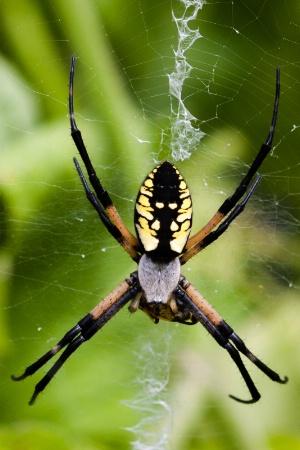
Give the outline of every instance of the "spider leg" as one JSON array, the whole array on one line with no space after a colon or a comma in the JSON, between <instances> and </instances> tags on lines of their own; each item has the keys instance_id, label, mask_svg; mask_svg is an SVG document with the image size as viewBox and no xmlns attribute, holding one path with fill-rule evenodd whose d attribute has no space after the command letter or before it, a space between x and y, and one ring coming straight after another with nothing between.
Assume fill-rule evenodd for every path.
<instances>
[{"instance_id":1,"label":"spider leg","mask_svg":"<svg viewBox=\"0 0 300 450\"><path fill-rule=\"evenodd\" d=\"M140 256L135 249L129 243L126 238L117 227L109 218L105 213L105 212L94 193L91 190L88 184L80 166L76 158L73 158L75 166L83 186L86 194L87 198L94 208L98 214L100 219L109 232L118 242L131 257L134 261L139 262Z\"/></svg>"},{"instance_id":2,"label":"spider leg","mask_svg":"<svg viewBox=\"0 0 300 450\"><path fill-rule=\"evenodd\" d=\"M71 329L64 336L54 347L34 363L26 368L23 374L17 377L13 375L11 378L15 381L20 381L32 375L37 371L63 348L66 348L59 358L36 386L33 394L28 404L32 405L40 392L42 392L65 362L77 349L82 344L91 338L100 329L122 308L139 292L140 286L137 277L137 272L134 272L129 279L125 280L92 310Z\"/></svg>"},{"instance_id":3,"label":"spider leg","mask_svg":"<svg viewBox=\"0 0 300 450\"><path fill-rule=\"evenodd\" d=\"M257 155L251 165L248 171L238 186L234 193L225 200L214 215L209 221L201 230L191 237L189 239L185 248L186 253L182 259L183 262L185 262L202 250L201 245L197 247L198 244L223 220L230 212L244 195L246 192L255 174L271 150L277 120L280 92L280 68L276 67L276 87L273 112L269 133L266 140L262 145Z\"/></svg>"},{"instance_id":4,"label":"spider leg","mask_svg":"<svg viewBox=\"0 0 300 450\"><path fill-rule=\"evenodd\" d=\"M216 240L226 231L235 218L243 212L247 203L252 195L258 184L262 176L258 175L254 182L251 186L247 194L243 199L242 202L238 203L235 207L231 212L219 226L216 230L212 231L207 235L198 243L194 245L191 249L183 254L180 258L181 264L184 264L186 261L199 252Z\"/></svg>"},{"instance_id":5,"label":"spider leg","mask_svg":"<svg viewBox=\"0 0 300 450\"><path fill-rule=\"evenodd\" d=\"M182 277L178 286L175 291L175 295L178 300L184 303L185 307L187 307L195 318L201 323L217 342L221 346L226 349L238 368L248 388L251 395L251 400L242 400L230 394L231 398L242 403L255 403L260 399L260 395L251 378L240 356L239 351L243 354L265 374L272 380L279 383L284 384L288 381L287 377L282 379L278 374L267 366L254 355L246 346L239 336L237 336L233 330L212 307L201 295L195 288Z\"/></svg>"},{"instance_id":6,"label":"spider leg","mask_svg":"<svg viewBox=\"0 0 300 450\"><path fill-rule=\"evenodd\" d=\"M116 232L112 233L112 227L110 227L101 219L108 230L136 262L139 258L137 251L139 247L136 237L128 230L120 216L107 191L103 188L89 157L80 131L77 126L74 113L73 96L74 77L75 67L75 56L73 56L71 63L69 89L69 112L71 131L71 135L87 171L91 185L95 191L97 197L111 221L119 232L118 237L116 237ZM99 215L99 209L98 202L90 201ZM82 177L79 171L79 165L75 163L77 171L78 171L82 181Z\"/></svg>"}]
</instances>

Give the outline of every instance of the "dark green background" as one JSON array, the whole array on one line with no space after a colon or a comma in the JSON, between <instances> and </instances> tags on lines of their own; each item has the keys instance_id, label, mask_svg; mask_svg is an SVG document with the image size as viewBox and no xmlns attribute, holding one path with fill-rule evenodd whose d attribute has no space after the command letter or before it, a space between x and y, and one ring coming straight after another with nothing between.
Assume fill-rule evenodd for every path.
<instances>
[{"instance_id":1,"label":"dark green background","mask_svg":"<svg viewBox=\"0 0 300 450\"><path fill-rule=\"evenodd\" d=\"M227 398L229 393L245 398L248 394L239 374L225 351L221 350L200 326L186 327L162 323L155 327L141 311L132 316L125 310L68 361L33 407L26 406L35 385L45 372L44 368L31 379L17 384L10 380L10 373L17 374L57 342L59 338L136 267L105 231L86 200L72 162L77 152L70 138L67 111L68 77L71 54L76 53L75 105L77 121L101 179L113 198L128 227L132 228L132 214L135 196L141 182L157 161L170 156L166 140L161 149L161 129L168 131L170 112L167 75L174 69L173 49L177 47L177 31L171 15L171 6L178 16L182 11L179 2L159 1L30 1L5 0L0 2L0 125L1 239L0 270L1 306L0 449L127 449L135 436L124 427L132 427L144 417L153 417L149 429L163 429L167 414L135 410L123 403L134 400L145 386L135 379L156 376L161 380L170 373L170 380L161 398L167 398L174 411L169 440L171 450L202 449L300 449L299 421L299 268L300 172L299 123L300 119L299 52L300 7L298 0L212 2L205 6L191 26L198 27L203 38L197 41L186 55L194 70L184 86L183 99L206 135L191 159L177 163L192 191L195 212L194 232L202 226L236 185L267 135L272 111L275 85L275 66L280 65L282 73L282 93L274 151L262 167L263 178L245 213L217 243L190 262L184 273L235 329L254 353L282 375L288 375L291 381L285 387L274 384L246 361L247 367L263 397L257 405L240 405ZM156 352L148 362L147 342L152 343ZM138 357L143 352L146 361Z\"/></svg>"}]
</instances>

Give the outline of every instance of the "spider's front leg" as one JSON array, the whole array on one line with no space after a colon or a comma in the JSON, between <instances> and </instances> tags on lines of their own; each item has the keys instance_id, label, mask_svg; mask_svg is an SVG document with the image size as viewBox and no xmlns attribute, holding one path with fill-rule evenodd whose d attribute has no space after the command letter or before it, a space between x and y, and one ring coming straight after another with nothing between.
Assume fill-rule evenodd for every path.
<instances>
[{"instance_id":1,"label":"spider's front leg","mask_svg":"<svg viewBox=\"0 0 300 450\"><path fill-rule=\"evenodd\" d=\"M241 359L239 352L243 354L265 374L273 381L282 384L288 383L288 377L281 378L278 373L272 370L254 355L246 346L242 340L214 309L201 295L193 286L182 277L180 281L180 285L176 288L175 293L176 298L179 305L184 304L189 310L193 317L206 328L206 329L218 343L222 347L227 350L230 356L238 368L248 388L252 398L249 400L243 400L236 397L237 396L230 395L231 398L242 403L255 403L260 399L260 395Z\"/></svg>"},{"instance_id":2,"label":"spider's front leg","mask_svg":"<svg viewBox=\"0 0 300 450\"><path fill-rule=\"evenodd\" d=\"M92 338L96 332L100 329L122 308L134 297L135 297L140 289L136 272L134 272L115 289L71 329L64 336L56 345L35 362L26 368L23 374L19 376L12 375L12 380L19 381L24 379L34 374L59 352L65 348L58 359L46 374L35 387L34 392L29 403L31 405L34 403L37 397L46 387L68 358L85 342Z\"/></svg>"}]
</instances>

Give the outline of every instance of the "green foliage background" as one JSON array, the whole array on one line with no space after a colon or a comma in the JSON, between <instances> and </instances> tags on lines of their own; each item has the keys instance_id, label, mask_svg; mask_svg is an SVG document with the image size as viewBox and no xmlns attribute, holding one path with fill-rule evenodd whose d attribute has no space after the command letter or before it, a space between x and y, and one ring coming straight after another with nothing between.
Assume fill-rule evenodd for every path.
<instances>
[{"instance_id":1,"label":"green foliage background","mask_svg":"<svg viewBox=\"0 0 300 450\"><path fill-rule=\"evenodd\" d=\"M177 327L171 324L159 324L156 329L141 312L131 317L124 310L88 344L72 357L32 408L27 405L34 385L46 371L16 385L9 379L12 373L18 374L51 346L135 267L102 228L85 198L72 162L76 150L69 135L67 111L68 77L71 54L77 54L75 104L77 121L104 185L112 195L126 223L131 227L133 204L138 187L157 159L169 157L167 146L160 148L161 130L168 127L170 108L167 74L174 69L173 49L177 44L177 34L170 9L180 12L180 2L134 0L130 2L90 0L43 1L5 0L0 2L0 122L1 126L0 177L1 186L0 321L1 374L0 379L0 449L127 449L134 437L126 428L139 423L143 414L121 402L134 398L140 387L134 380L141 370L137 361L143 343L152 339L159 350L171 336L170 351L171 370L167 394L174 413L170 436L170 449L300 449L298 324L299 320L299 160L299 36L300 12L297 0L215 2L205 5L195 25L204 37L195 44L189 53L190 63L196 69L185 87L186 103L207 134L197 153L178 166L189 182L195 206L195 230L204 224L237 183L267 134L272 110L276 64L282 69L282 93L274 155L269 157L261 171L265 176L245 214L220 241L192 261L186 274L261 359L291 380L285 387L276 385L247 364L263 398L254 406L239 405L227 398L228 393L247 395L242 381L227 356L200 327Z\"/></svg>"}]
</instances>

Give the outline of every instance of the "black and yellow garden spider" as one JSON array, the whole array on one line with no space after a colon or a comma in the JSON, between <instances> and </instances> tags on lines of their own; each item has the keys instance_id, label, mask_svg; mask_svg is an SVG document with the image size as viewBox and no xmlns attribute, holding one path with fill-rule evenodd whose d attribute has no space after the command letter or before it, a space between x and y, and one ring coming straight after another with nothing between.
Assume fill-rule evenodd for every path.
<instances>
[{"instance_id":1,"label":"black and yellow garden spider","mask_svg":"<svg viewBox=\"0 0 300 450\"><path fill-rule=\"evenodd\" d=\"M80 132L75 122L73 103L73 91L75 60L73 55L70 73L69 98L69 111L72 137L87 171L94 193L90 188L76 158L74 162L88 199L98 214L100 219L109 232L138 265L138 270L134 272L116 288L76 325L47 353L27 368L21 376L12 376L13 380L18 381L32 375L62 349L66 348L58 359L37 385L29 403L33 404L38 394L42 392L67 359L77 350L79 346L88 340L100 329L122 308L130 301L129 311L134 312L141 308L156 325L160 319L190 325L201 323L217 342L221 346L226 349L242 375L251 395L250 400L242 400L230 394L230 397L242 403L253 403L259 400L260 395L242 361L240 353L244 355L272 380L283 384L287 382L287 378L282 378L251 353L242 340L191 284L180 274L181 266L221 236L227 229L233 220L242 212L260 180L260 175L250 184L254 176L271 149L277 117L280 91L280 68L276 69L276 92L272 119L269 133L248 171L233 194L224 201L218 210L202 229L189 238L192 222L192 203L190 193L186 183L176 167L167 161L157 165L145 179L140 188L137 196L134 218L136 237L129 231L123 222L107 191L103 188L89 157Z\"/></svg>"}]
</instances>

